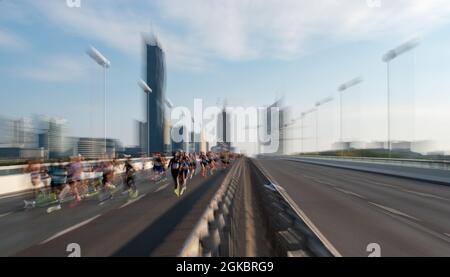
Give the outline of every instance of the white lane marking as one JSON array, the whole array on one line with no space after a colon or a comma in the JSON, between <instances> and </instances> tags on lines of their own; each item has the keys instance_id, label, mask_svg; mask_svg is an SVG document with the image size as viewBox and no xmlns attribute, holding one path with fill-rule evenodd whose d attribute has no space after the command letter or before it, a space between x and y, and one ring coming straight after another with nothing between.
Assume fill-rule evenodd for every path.
<instances>
[{"instance_id":1,"label":"white lane marking","mask_svg":"<svg viewBox=\"0 0 450 277\"><path fill-rule=\"evenodd\" d=\"M38 244L42 245L45 244L50 241L59 237L74 230L83 226L91 222L101 216L101 214L99 214L91 218L81 222L77 224L62 231L57 233L51 237Z\"/></svg>"},{"instance_id":2,"label":"white lane marking","mask_svg":"<svg viewBox=\"0 0 450 277\"><path fill-rule=\"evenodd\" d=\"M303 174L303 178L304 177L318 183L334 187L335 185L331 183L329 183L325 181L323 181L317 178L312 176L306 175Z\"/></svg>"},{"instance_id":3,"label":"white lane marking","mask_svg":"<svg viewBox=\"0 0 450 277\"><path fill-rule=\"evenodd\" d=\"M421 221L421 220L415 217L402 212L392 208L381 205L376 203L370 202L368 202L368 203L377 207L384 210L394 214L409 218L417 221Z\"/></svg>"},{"instance_id":4,"label":"white lane marking","mask_svg":"<svg viewBox=\"0 0 450 277\"><path fill-rule=\"evenodd\" d=\"M11 214L13 214L13 212L7 212L9 213L2 214L1 213L0 218L2 218L7 216Z\"/></svg>"},{"instance_id":5,"label":"white lane marking","mask_svg":"<svg viewBox=\"0 0 450 277\"><path fill-rule=\"evenodd\" d=\"M450 233L444 233L444 235L448 236L449 237L450 237Z\"/></svg>"},{"instance_id":6,"label":"white lane marking","mask_svg":"<svg viewBox=\"0 0 450 277\"><path fill-rule=\"evenodd\" d=\"M419 192L411 190L406 189L402 189L402 191L406 192L420 196L422 196L432 198L438 199L446 201L450 201L450 199L426 193Z\"/></svg>"},{"instance_id":7,"label":"white lane marking","mask_svg":"<svg viewBox=\"0 0 450 277\"><path fill-rule=\"evenodd\" d=\"M420 196L426 197L433 198L446 201L450 201L450 199L448 198L437 196L432 194L415 191L413 190L405 189L400 186L391 185L378 182L374 181L362 180L361 181L371 184L378 185L395 189L401 191L406 192ZM351 178L354 179L356 181L360 180L359 179Z\"/></svg>"},{"instance_id":8,"label":"white lane marking","mask_svg":"<svg viewBox=\"0 0 450 277\"><path fill-rule=\"evenodd\" d=\"M142 194L144 195L141 195L138 197L132 200L126 202L126 203L119 207L119 209L121 209L128 206L129 205L138 201L144 197L146 196L146 194Z\"/></svg>"},{"instance_id":9,"label":"white lane marking","mask_svg":"<svg viewBox=\"0 0 450 277\"><path fill-rule=\"evenodd\" d=\"M321 184L327 185L333 187L337 186L333 184L328 182L317 179L314 180L314 181Z\"/></svg>"},{"instance_id":10,"label":"white lane marking","mask_svg":"<svg viewBox=\"0 0 450 277\"><path fill-rule=\"evenodd\" d=\"M343 189L342 189L335 187L334 189L341 192L346 194L355 196L362 199L367 199L367 198L359 194Z\"/></svg>"},{"instance_id":11,"label":"white lane marking","mask_svg":"<svg viewBox=\"0 0 450 277\"><path fill-rule=\"evenodd\" d=\"M391 188L396 189L398 190L399 188L399 186L396 186L383 183L372 181L365 180L364 182L368 183L369 184L378 185Z\"/></svg>"},{"instance_id":12,"label":"white lane marking","mask_svg":"<svg viewBox=\"0 0 450 277\"><path fill-rule=\"evenodd\" d=\"M360 177L350 176L347 177L347 178L354 181L359 182L361 182L374 185L378 185L395 189L400 189L400 187L399 186L391 185L375 181L368 179L364 179Z\"/></svg>"},{"instance_id":13,"label":"white lane marking","mask_svg":"<svg viewBox=\"0 0 450 277\"><path fill-rule=\"evenodd\" d=\"M165 184L154 191L154 193L158 192L165 189L166 188L171 184L169 183L167 183Z\"/></svg>"}]
</instances>

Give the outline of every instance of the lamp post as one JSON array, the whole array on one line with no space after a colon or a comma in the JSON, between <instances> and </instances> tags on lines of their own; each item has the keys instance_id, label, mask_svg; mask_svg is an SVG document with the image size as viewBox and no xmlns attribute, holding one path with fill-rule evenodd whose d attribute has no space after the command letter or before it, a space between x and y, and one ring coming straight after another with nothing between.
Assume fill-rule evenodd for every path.
<instances>
[{"instance_id":1,"label":"lamp post","mask_svg":"<svg viewBox=\"0 0 450 277\"><path fill-rule=\"evenodd\" d=\"M361 77L357 77L343 84L338 88L339 96L339 103L340 107L339 110L340 114L339 116L340 120L339 121L339 138L341 145L342 143L341 152L341 156L344 156L344 151L343 142L344 144L343 137L343 102L342 98L343 92L344 92L348 89L359 84L363 81Z\"/></svg>"},{"instance_id":2,"label":"lamp post","mask_svg":"<svg viewBox=\"0 0 450 277\"><path fill-rule=\"evenodd\" d=\"M170 99L166 98L165 101L166 104L171 110L174 106Z\"/></svg>"},{"instance_id":3,"label":"lamp post","mask_svg":"<svg viewBox=\"0 0 450 277\"><path fill-rule=\"evenodd\" d=\"M316 112L316 110L318 109L314 108L302 113L301 114L300 120L301 118L301 154L305 153L304 152L304 117L309 114Z\"/></svg>"},{"instance_id":4,"label":"lamp post","mask_svg":"<svg viewBox=\"0 0 450 277\"><path fill-rule=\"evenodd\" d=\"M392 147L391 146L391 124L390 119L391 115L390 82L390 64L392 60L405 53L413 49L419 45L420 39L414 38L391 50L384 54L381 60L386 63L387 69L387 141L389 153L389 158L391 158Z\"/></svg>"},{"instance_id":5,"label":"lamp post","mask_svg":"<svg viewBox=\"0 0 450 277\"><path fill-rule=\"evenodd\" d=\"M107 121L106 116L107 118L106 105L106 71L111 65L110 61L95 48L94 47L90 47L90 48L87 52L88 55L98 64L103 68L103 83L104 105L104 153L106 154L107 145L106 142L107 138L106 132L107 134Z\"/></svg>"},{"instance_id":6,"label":"lamp post","mask_svg":"<svg viewBox=\"0 0 450 277\"><path fill-rule=\"evenodd\" d=\"M316 153L318 156L319 152L318 148L319 134L319 110L321 106L332 101L333 99L333 97L328 97L320 101L316 102L315 106L316 108L316 145Z\"/></svg>"}]
</instances>

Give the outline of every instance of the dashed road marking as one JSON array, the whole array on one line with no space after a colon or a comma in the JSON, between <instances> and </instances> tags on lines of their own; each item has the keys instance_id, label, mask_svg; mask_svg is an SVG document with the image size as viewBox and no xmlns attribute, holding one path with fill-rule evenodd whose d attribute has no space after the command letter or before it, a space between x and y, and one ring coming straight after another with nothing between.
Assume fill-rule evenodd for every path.
<instances>
[{"instance_id":1,"label":"dashed road marking","mask_svg":"<svg viewBox=\"0 0 450 277\"><path fill-rule=\"evenodd\" d=\"M365 182L370 184L377 185L378 185L391 188L396 189L398 190L399 188L399 186L396 186L383 183L372 181L368 181L366 180Z\"/></svg>"},{"instance_id":2,"label":"dashed road marking","mask_svg":"<svg viewBox=\"0 0 450 277\"><path fill-rule=\"evenodd\" d=\"M41 242L40 245L46 244L46 243L63 235L70 232L87 224L91 222L101 216L101 214L99 214L91 218L81 222L77 224L62 231L57 233L51 237Z\"/></svg>"},{"instance_id":3,"label":"dashed road marking","mask_svg":"<svg viewBox=\"0 0 450 277\"><path fill-rule=\"evenodd\" d=\"M6 217L7 216L13 214L13 212L7 212L9 213L2 214L1 213L0 218Z\"/></svg>"},{"instance_id":4,"label":"dashed road marking","mask_svg":"<svg viewBox=\"0 0 450 277\"><path fill-rule=\"evenodd\" d=\"M367 199L367 198L359 194L346 190L335 187L334 189L341 192L346 194L355 196L362 199Z\"/></svg>"},{"instance_id":5,"label":"dashed road marking","mask_svg":"<svg viewBox=\"0 0 450 277\"><path fill-rule=\"evenodd\" d=\"M422 196L432 198L438 199L446 201L450 201L450 199L449 199L426 193L419 192L411 190L403 189L401 190L405 192L406 192L420 196Z\"/></svg>"},{"instance_id":6,"label":"dashed road marking","mask_svg":"<svg viewBox=\"0 0 450 277\"><path fill-rule=\"evenodd\" d=\"M145 194L143 194L132 200L127 201L126 203L119 207L119 209L121 209L138 201L147 195Z\"/></svg>"},{"instance_id":7,"label":"dashed road marking","mask_svg":"<svg viewBox=\"0 0 450 277\"><path fill-rule=\"evenodd\" d=\"M368 202L368 203L386 211L390 212L390 213L398 215L412 219L416 221L421 221L421 220L415 217L402 212L392 208L375 203L371 202Z\"/></svg>"},{"instance_id":8,"label":"dashed road marking","mask_svg":"<svg viewBox=\"0 0 450 277\"><path fill-rule=\"evenodd\" d=\"M331 183L329 183L325 181L323 181L315 177L307 175L303 175L303 177L304 177L318 183L334 187L335 185Z\"/></svg>"},{"instance_id":9,"label":"dashed road marking","mask_svg":"<svg viewBox=\"0 0 450 277\"><path fill-rule=\"evenodd\" d=\"M167 188L170 184L171 183L167 183L165 184L154 191L154 193L158 192Z\"/></svg>"}]
</instances>

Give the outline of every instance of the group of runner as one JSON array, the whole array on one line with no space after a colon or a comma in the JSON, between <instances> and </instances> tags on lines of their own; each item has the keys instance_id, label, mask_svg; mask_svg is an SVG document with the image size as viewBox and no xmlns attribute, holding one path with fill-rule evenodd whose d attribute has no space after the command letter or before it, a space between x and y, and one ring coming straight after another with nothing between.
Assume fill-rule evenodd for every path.
<instances>
[{"instance_id":1,"label":"group of runner","mask_svg":"<svg viewBox=\"0 0 450 277\"><path fill-rule=\"evenodd\" d=\"M114 183L122 183L123 193L129 193L129 197L136 197L138 193L135 183L134 176L136 171L130 158L123 162L116 159L109 159L105 158L98 164L87 163L82 156L78 155L70 158L68 163L59 162L52 165L49 168L45 167L41 161L30 162L25 171L30 174L33 187L33 196L32 200L24 200L25 208L33 208L37 205L41 205L55 204L46 211L51 212L61 209L61 205L65 200L70 193L72 201L69 207L75 207L82 199L99 194L100 202L110 199L117 187ZM116 174L121 166L124 170L123 180L118 179L123 174Z\"/></svg>"},{"instance_id":2,"label":"group of runner","mask_svg":"<svg viewBox=\"0 0 450 277\"><path fill-rule=\"evenodd\" d=\"M68 163L59 162L52 165L48 168L44 166L42 161L30 162L25 171L30 174L32 183L34 187L32 200L25 200L25 208L32 208L40 204L44 205L54 204L47 209L49 213L61 209L61 205L70 193L72 202L68 207L74 207L83 199L99 194L100 203L110 199L122 187L124 193L128 193L130 198L136 198L139 193L136 187L135 176L136 168L129 156L125 161L104 157L99 163L84 162L83 156L79 155L70 158ZM187 182L200 172L202 176L212 175L220 166L225 167L229 164L230 154L226 153L203 152L199 154L180 151L173 154L169 163L163 154L156 153L153 160L153 173L150 178L151 181L158 182L165 179L169 168L174 182L174 193L179 197L187 190ZM143 162L143 169L146 163ZM119 186L114 185L119 182Z\"/></svg>"},{"instance_id":3,"label":"group of runner","mask_svg":"<svg viewBox=\"0 0 450 277\"><path fill-rule=\"evenodd\" d=\"M219 162L222 161L223 168L229 164L229 154L225 153L221 155L219 155L213 152L201 152L199 156L195 153L190 153L179 151L174 153L172 158L169 162L169 166L174 183L174 190L175 194L179 197L184 193L187 188L187 181L193 177L198 174L198 171L201 167L201 173L203 177L206 177L209 170L209 175L213 175L215 171L219 166Z\"/></svg>"}]
</instances>

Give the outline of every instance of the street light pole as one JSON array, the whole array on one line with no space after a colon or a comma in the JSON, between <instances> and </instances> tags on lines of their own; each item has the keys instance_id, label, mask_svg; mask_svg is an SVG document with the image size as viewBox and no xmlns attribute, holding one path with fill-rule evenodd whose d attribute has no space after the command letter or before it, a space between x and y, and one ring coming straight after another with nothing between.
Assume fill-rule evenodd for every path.
<instances>
[{"instance_id":1,"label":"street light pole","mask_svg":"<svg viewBox=\"0 0 450 277\"><path fill-rule=\"evenodd\" d=\"M110 61L95 48L91 46L89 50L87 50L87 54L98 64L103 68L103 77L104 109L104 152L106 155L107 149L106 141L107 139L107 134L106 136L107 126L106 128L107 123L106 98L106 71L111 65Z\"/></svg>"},{"instance_id":2,"label":"street light pole","mask_svg":"<svg viewBox=\"0 0 450 277\"><path fill-rule=\"evenodd\" d=\"M305 113L302 113L301 116L301 152L299 153L303 154L304 152L304 144L303 140L304 128L304 119Z\"/></svg>"},{"instance_id":3,"label":"street light pole","mask_svg":"<svg viewBox=\"0 0 450 277\"><path fill-rule=\"evenodd\" d=\"M391 136L391 124L390 119L391 115L390 82L390 62L399 56L413 49L419 45L420 39L414 38L391 50L384 54L381 60L387 64L387 121L387 145L389 153L389 158L391 158L392 147Z\"/></svg>"},{"instance_id":4,"label":"street light pole","mask_svg":"<svg viewBox=\"0 0 450 277\"><path fill-rule=\"evenodd\" d=\"M316 110L316 153L318 156L319 152L318 148L319 136L319 112L320 106L321 106L327 103L332 101L333 99L333 97L328 97L320 101L315 104Z\"/></svg>"},{"instance_id":5,"label":"street light pole","mask_svg":"<svg viewBox=\"0 0 450 277\"><path fill-rule=\"evenodd\" d=\"M304 117L309 114L316 112L316 110L318 109L314 108L302 113L300 118L301 120L301 152L303 155L304 151L304 121ZM316 127L316 131L317 133L317 129Z\"/></svg>"},{"instance_id":6,"label":"street light pole","mask_svg":"<svg viewBox=\"0 0 450 277\"><path fill-rule=\"evenodd\" d=\"M316 121L315 128L316 132L315 137L315 145L316 155L319 155L318 145L319 139L319 106L317 106L316 113Z\"/></svg>"},{"instance_id":7,"label":"street light pole","mask_svg":"<svg viewBox=\"0 0 450 277\"><path fill-rule=\"evenodd\" d=\"M343 133L343 105L342 96L343 92L341 89L339 92L339 105L340 105L339 109L340 113L339 118L339 140L341 143L341 156L344 156L344 150Z\"/></svg>"},{"instance_id":8,"label":"street light pole","mask_svg":"<svg viewBox=\"0 0 450 277\"><path fill-rule=\"evenodd\" d=\"M389 158L391 158L392 149L391 140L391 124L390 120L391 116L391 106L390 87L390 61L388 61L386 62L387 68L387 144L389 145L387 145L389 153Z\"/></svg>"},{"instance_id":9,"label":"street light pole","mask_svg":"<svg viewBox=\"0 0 450 277\"><path fill-rule=\"evenodd\" d=\"M344 151L343 130L343 93L348 89L361 83L362 82L362 78L358 77L358 78L353 79L350 81L341 85L338 89L339 93L339 101L340 109L339 107L340 112L339 121L339 135L340 143L342 144L341 149L341 154L342 158L344 155Z\"/></svg>"},{"instance_id":10,"label":"street light pole","mask_svg":"<svg viewBox=\"0 0 450 277\"><path fill-rule=\"evenodd\" d=\"M107 150L107 135L106 137L107 129L107 116L106 105L107 107L106 98L106 68L107 67L103 66L103 79L104 100L104 142L105 146L104 151L106 154Z\"/></svg>"}]
</instances>

